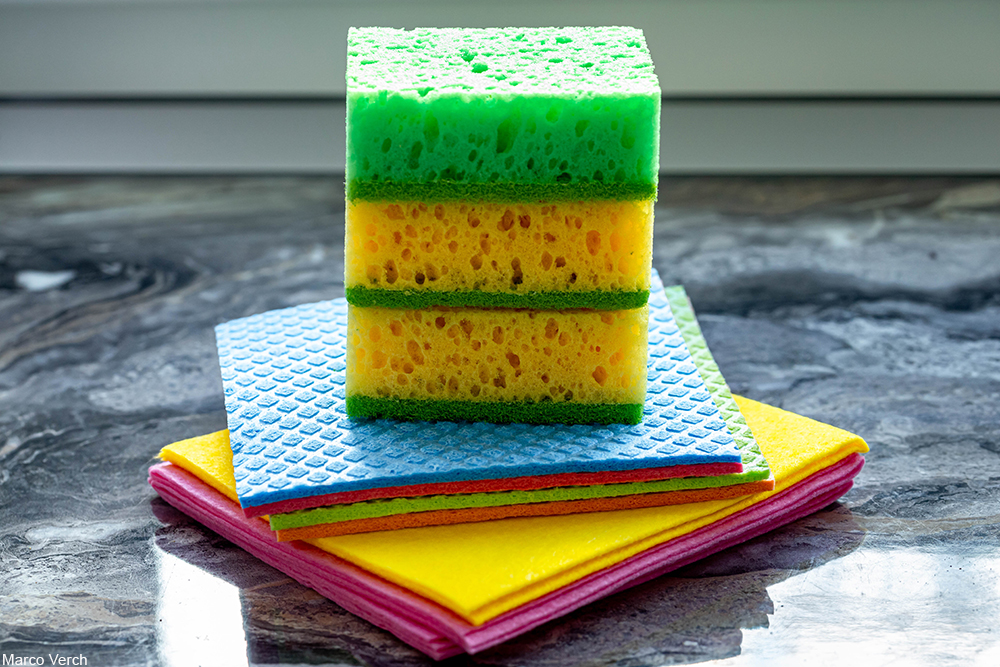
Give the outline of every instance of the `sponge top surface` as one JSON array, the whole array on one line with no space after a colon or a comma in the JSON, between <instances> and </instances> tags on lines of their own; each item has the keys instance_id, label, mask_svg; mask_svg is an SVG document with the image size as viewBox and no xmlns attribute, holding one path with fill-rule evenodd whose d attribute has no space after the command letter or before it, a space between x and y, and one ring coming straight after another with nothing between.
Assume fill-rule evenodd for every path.
<instances>
[{"instance_id":1,"label":"sponge top surface","mask_svg":"<svg viewBox=\"0 0 1000 667\"><path fill-rule=\"evenodd\" d=\"M609 27L517 28L421 28L410 30L379 27L351 28L349 32L347 80L349 93L386 91L418 98L432 98L444 95L481 96L503 96L660 95L652 61L641 30L629 27Z\"/></svg>"},{"instance_id":2,"label":"sponge top surface","mask_svg":"<svg viewBox=\"0 0 1000 667\"><path fill-rule=\"evenodd\" d=\"M654 197L658 173L660 91L641 31L631 28L472 29L429 29L408 31L382 28L354 29L349 35L347 121L347 199L383 201L417 200L428 201L646 199Z\"/></svg>"}]
</instances>

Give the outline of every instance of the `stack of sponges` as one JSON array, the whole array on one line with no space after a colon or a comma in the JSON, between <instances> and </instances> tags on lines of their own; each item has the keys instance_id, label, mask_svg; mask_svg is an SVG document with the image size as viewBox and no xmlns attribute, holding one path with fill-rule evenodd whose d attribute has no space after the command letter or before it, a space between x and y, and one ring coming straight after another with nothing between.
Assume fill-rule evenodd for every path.
<instances>
[{"instance_id":1,"label":"stack of sponges","mask_svg":"<svg viewBox=\"0 0 1000 667\"><path fill-rule=\"evenodd\" d=\"M659 85L641 32L628 27L516 29L352 29L348 35L346 293L350 308L347 366L349 416L539 423L639 423L645 391L647 326L653 211L658 169Z\"/></svg>"}]
</instances>

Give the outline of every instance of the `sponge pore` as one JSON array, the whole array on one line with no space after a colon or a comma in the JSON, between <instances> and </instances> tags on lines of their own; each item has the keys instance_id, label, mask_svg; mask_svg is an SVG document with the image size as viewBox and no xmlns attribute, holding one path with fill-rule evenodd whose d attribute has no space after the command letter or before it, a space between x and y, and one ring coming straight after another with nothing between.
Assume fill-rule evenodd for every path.
<instances>
[{"instance_id":1,"label":"sponge pore","mask_svg":"<svg viewBox=\"0 0 1000 667\"><path fill-rule=\"evenodd\" d=\"M502 184L531 184L534 198L554 200L599 196L603 198L652 198L657 177L660 91L642 32L633 28L605 27L599 28L475 29L422 29L410 31L382 28L353 28L349 35L348 66L348 197L370 199L427 199L430 185L448 186L438 190L438 197L507 200Z\"/></svg>"}]
</instances>

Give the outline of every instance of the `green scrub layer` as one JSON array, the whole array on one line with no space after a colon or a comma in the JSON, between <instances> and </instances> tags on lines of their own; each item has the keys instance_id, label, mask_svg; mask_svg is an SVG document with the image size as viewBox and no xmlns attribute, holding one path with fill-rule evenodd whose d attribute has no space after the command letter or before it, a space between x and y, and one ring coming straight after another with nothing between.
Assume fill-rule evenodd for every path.
<instances>
[{"instance_id":1,"label":"green scrub layer","mask_svg":"<svg viewBox=\"0 0 1000 667\"><path fill-rule=\"evenodd\" d=\"M660 89L641 30L603 26L599 28L476 29L424 29L352 28L349 34L347 85L348 124L347 197L384 200L429 198L425 187L434 184L437 199L547 200L591 198L614 199L649 198L655 193L658 165ZM534 190L513 190L501 184L533 185Z\"/></svg>"},{"instance_id":2,"label":"green scrub layer","mask_svg":"<svg viewBox=\"0 0 1000 667\"><path fill-rule=\"evenodd\" d=\"M527 402L505 402L426 400L380 398L358 395L347 397L347 412L354 418L374 418L416 421L486 421L494 423L524 423L547 424L555 423L578 424L611 424L615 423L636 424L642 420L643 404L600 404L562 403L553 401Z\"/></svg>"},{"instance_id":3,"label":"green scrub layer","mask_svg":"<svg viewBox=\"0 0 1000 667\"><path fill-rule=\"evenodd\" d=\"M380 201L428 201L441 202L464 201L468 202L487 201L503 203L583 201L593 200L636 201L656 199L656 184L644 182L536 183L470 183L438 178L427 182L362 181L349 179L346 185L346 195L349 200Z\"/></svg>"},{"instance_id":4,"label":"green scrub layer","mask_svg":"<svg viewBox=\"0 0 1000 667\"><path fill-rule=\"evenodd\" d=\"M427 291L375 289L362 286L354 286L345 288L346 299L352 306L414 309L435 306L493 308L525 308L541 310L555 310L589 308L600 310L626 310L640 308L647 303L649 295L647 290L628 292L597 291L591 292L548 292L504 293L467 290L443 292Z\"/></svg>"}]
</instances>

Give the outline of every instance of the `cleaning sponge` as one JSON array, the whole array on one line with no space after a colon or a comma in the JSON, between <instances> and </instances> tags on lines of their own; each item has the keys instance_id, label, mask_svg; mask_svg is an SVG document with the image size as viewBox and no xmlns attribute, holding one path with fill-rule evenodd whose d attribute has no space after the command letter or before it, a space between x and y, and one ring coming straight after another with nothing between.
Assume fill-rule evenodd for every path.
<instances>
[{"instance_id":1,"label":"cleaning sponge","mask_svg":"<svg viewBox=\"0 0 1000 667\"><path fill-rule=\"evenodd\" d=\"M439 308L410 310L349 307L346 383L348 415L355 416L507 422L558 421L569 423L639 422L646 388L647 307L621 311L568 310L550 311L500 309Z\"/></svg>"},{"instance_id":2,"label":"cleaning sponge","mask_svg":"<svg viewBox=\"0 0 1000 667\"><path fill-rule=\"evenodd\" d=\"M411 201L387 203L356 200L347 204L345 285L347 298L352 305L418 308L433 305L554 309L569 308L629 309L644 305L648 297L652 239L653 201L583 201L548 203L448 202L430 203Z\"/></svg>"},{"instance_id":3,"label":"cleaning sponge","mask_svg":"<svg viewBox=\"0 0 1000 667\"><path fill-rule=\"evenodd\" d=\"M654 197L657 177L660 90L641 30L621 27L592 28L476 29L427 29L351 28L348 38L348 146L347 177L348 197L377 201L416 200L486 200L499 201L605 199L646 199Z\"/></svg>"}]
</instances>

